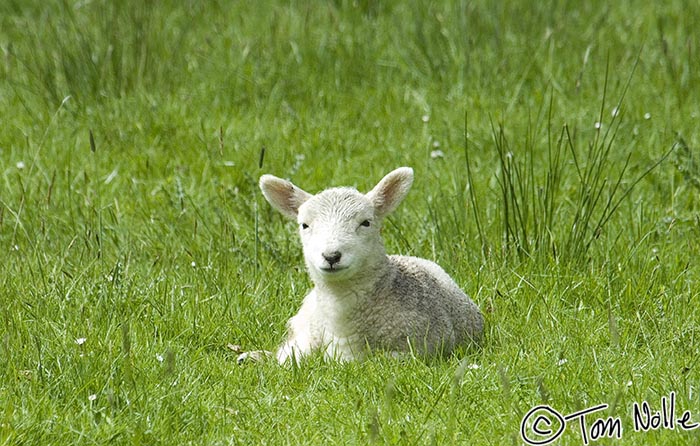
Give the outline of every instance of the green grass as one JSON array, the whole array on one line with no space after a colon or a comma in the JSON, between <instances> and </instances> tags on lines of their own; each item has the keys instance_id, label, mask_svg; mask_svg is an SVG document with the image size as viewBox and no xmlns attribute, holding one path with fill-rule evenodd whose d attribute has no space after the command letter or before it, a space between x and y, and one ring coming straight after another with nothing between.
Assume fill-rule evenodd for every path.
<instances>
[{"instance_id":1,"label":"green grass","mask_svg":"<svg viewBox=\"0 0 700 446\"><path fill-rule=\"evenodd\" d=\"M700 431L665 430L633 432L632 404L646 401L659 410L662 397L675 391L679 414L688 409L700 421L700 185L699 5L678 0L658 4L623 2L397 2L70 2L4 1L0 7L0 445L121 444L521 444L520 421L530 408L546 403L566 414L604 403L611 406L599 416L622 418L623 438L590 444L694 444ZM485 345L439 361L395 360L380 356L355 364L326 364L315 356L300 370L269 363L238 366L227 344L273 350L309 286L294 228L264 202L256 184L262 172L287 177L311 192L332 185L355 185L365 191L400 164L416 168L415 188L383 230L388 251L431 258L441 264L486 312L487 332ZM557 444L582 445L576 422L571 422Z\"/></svg>"}]
</instances>

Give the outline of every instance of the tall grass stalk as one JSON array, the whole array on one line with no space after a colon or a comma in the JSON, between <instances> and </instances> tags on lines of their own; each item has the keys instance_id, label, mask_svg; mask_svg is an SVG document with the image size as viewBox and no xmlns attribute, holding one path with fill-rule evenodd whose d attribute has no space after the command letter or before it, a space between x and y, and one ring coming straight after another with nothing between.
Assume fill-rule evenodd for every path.
<instances>
[{"instance_id":1,"label":"tall grass stalk","mask_svg":"<svg viewBox=\"0 0 700 446\"><path fill-rule=\"evenodd\" d=\"M500 193L498 200L502 230L502 243L500 251L506 255L513 253L521 260L528 258L550 258L557 262L580 263L588 259L589 250L623 202L629 197L635 186L654 170L672 151L668 152L637 176L631 179L627 177L633 153L629 152L619 168L612 155L616 152L616 137L620 128L620 112L623 100L631 81L634 68L612 113L610 123L604 123L608 83L609 67L606 71L600 110L592 138L582 150L579 139L565 123L556 137L553 125L553 101L550 95L546 124L546 143L545 159L541 160L538 136L541 132L542 108L535 120L530 119L520 147L515 146L508 137L504 125L491 122L493 145L497 157L496 176ZM479 217L480 212L471 164L467 123L465 117L465 155L469 195L482 247L489 245ZM576 192L571 200L564 188L573 188Z\"/></svg>"}]
</instances>

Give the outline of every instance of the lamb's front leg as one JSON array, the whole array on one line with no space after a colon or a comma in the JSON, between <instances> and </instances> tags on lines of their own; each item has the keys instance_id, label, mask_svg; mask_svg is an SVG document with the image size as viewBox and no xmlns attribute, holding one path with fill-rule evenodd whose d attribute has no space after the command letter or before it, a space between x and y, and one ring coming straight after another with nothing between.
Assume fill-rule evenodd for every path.
<instances>
[{"instance_id":1,"label":"lamb's front leg","mask_svg":"<svg viewBox=\"0 0 700 446\"><path fill-rule=\"evenodd\" d=\"M300 360L314 349L320 347L320 341L313 336L311 331L312 323L311 319L316 307L316 301L315 292L313 291L306 296L298 313L289 320L287 324L288 336L287 340L277 351L276 356L279 363L282 364L291 359L292 359L298 364Z\"/></svg>"}]
</instances>

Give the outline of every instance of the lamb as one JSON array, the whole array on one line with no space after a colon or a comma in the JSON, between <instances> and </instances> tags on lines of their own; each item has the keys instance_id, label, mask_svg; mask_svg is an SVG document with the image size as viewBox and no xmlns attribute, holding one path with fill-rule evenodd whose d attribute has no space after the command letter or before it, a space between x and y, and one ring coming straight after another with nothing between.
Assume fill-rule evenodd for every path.
<instances>
[{"instance_id":1,"label":"lamb","mask_svg":"<svg viewBox=\"0 0 700 446\"><path fill-rule=\"evenodd\" d=\"M287 322L288 338L277 350L276 357L279 362L298 361L316 349L324 350L324 358L345 361L364 359L370 351L385 351L399 356L411 353L426 357L448 354L459 346L479 341L482 336L484 321L480 310L440 266L428 260L409 256L387 255L380 233L383 219L395 209L408 193L413 181L413 170L405 166L388 173L367 195L347 187L331 188L313 196L290 182L270 175L260 177L260 187L265 198L275 209L298 222L307 270L315 286L304 299L300 311Z\"/></svg>"}]
</instances>

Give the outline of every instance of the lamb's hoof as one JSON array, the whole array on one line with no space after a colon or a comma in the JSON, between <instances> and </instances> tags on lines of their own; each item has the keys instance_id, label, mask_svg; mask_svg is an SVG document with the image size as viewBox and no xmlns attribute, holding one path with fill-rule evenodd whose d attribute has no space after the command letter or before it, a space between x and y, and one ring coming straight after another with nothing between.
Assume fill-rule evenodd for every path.
<instances>
[{"instance_id":1,"label":"lamb's hoof","mask_svg":"<svg viewBox=\"0 0 700 446\"><path fill-rule=\"evenodd\" d=\"M262 361L272 356L272 352L267 351L263 350L256 350L242 353L238 355L237 359L237 363L240 365L246 363L254 363Z\"/></svg>"}]
</instances>

